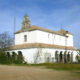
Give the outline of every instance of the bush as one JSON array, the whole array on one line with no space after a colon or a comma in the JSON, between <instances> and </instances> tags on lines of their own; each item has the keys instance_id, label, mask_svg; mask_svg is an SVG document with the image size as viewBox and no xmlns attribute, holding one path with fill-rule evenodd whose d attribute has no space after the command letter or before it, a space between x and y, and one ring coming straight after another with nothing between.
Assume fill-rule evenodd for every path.
<instances>
[{"instance_id":1,"label":"bush","mask_svg":"<svg viewBox=\"0 0 80 80\"><path fill-rule=\"evenodd\" d=\"M9 63L7 55L3 52L1 52L0 55L0 64L8 64Z\"/></svg>"},{"instance_id":2,"label":"bush","mask_svg":"<svg viewBox=\"0 0 80 80\"><path fill-rule=\"evenodd\" d=\"M12 55L8 54L4 53L6 52L0 51L0 64L22 64L24 61L23 55L20 53L18 55L14 52Z\"/></svg>"},{"instance_id":3,"label":"bush","mask_svg":"<svg viewBox=\"0 0 80 80\"><path fill-rule=\"evenodd\" d=\"M22 53L19 53L17 56L17 62L18 64L22 64L24 60Z\"/></svg>"}]
</instances>

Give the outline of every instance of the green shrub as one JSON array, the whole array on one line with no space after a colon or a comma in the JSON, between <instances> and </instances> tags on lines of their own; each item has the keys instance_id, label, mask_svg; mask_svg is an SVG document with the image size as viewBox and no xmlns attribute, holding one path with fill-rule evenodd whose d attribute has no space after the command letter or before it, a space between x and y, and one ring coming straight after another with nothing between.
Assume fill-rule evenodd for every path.
<instances>
[{"instance_id":1,"label":"green shrub","mask_svg":"<svg viewBox=\"0 0 80 80\"><path fill-rule=\"evenodd\" d=\"M7 54L4 52L0 52L0 64L22 64L24 61L23 55L20 53L18 55L14 52L12 55L8 54Z\"/></svg>"},{"instance_id":2,"label":"green shrub","mask_svg":"<svg viewBox=\"0 0 80 80\"><path fill-rule=\"evenodd\" d=\"M23 55L20 53L17 55L17 62L18 64L22 64L24 61Z\"/></svg>"},{"instance_id":3,"label":"green shrub","mask_svg":"<svg viewBox=\"0 0 80 80\"><path fill-rule=\"evenodd\" d=\"M7 55L3 52L1 52L0 55L0 64L8 64L9 63Z\"/></svg>"}]
</instances>

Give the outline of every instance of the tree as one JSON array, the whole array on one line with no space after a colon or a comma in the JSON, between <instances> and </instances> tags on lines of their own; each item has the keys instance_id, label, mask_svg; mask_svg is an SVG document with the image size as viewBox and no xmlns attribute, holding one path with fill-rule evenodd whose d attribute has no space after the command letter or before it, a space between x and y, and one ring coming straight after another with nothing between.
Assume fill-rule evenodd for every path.
<instances>
[{"instance_id":1,"label":"tree","mask_svg":"<svg viewBox=\"0 0 80 80\"><path fill-rule=\"evenodd\" d=\"M4 52L13 44L13 40L7 32L3 32L5 33L1 33L0 36L0 64L5 64L10 63L10 61L8 57L10 56L6 56L8 55Z\"/></svg>"},{"instance_id":2,"label":"tree","mask_svg":"<svg viewBox=\"0 0 80 80\"><path fill-rule=\"evenodd\" d=\"M13 43L13 38L6 32L2 33L0 35L0 51L4 51L8 49Z\"/></svg>"}]
</instances>

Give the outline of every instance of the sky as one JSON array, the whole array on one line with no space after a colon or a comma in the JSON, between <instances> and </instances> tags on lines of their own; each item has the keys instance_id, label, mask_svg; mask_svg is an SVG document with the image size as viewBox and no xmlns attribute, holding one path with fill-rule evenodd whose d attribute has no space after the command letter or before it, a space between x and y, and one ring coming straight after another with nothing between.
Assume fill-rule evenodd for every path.
<instances>
[{"instance_id":1,"label":"sky","mask_svg":"<svg viewBox=\"0 0 80 80\"><path fill-rule=\"evenodd\" d=\"M74 46L78 48L80 48L80 0L0 0L0 33L7 32L9 32L12 36L14 32L14 16L16 16L16 31L20 29L21 29L22 26L22 22L24 18L25 13L26 14L28 15L31 22L31 25L34 25L42 27L56 31L60 30L62 28L70 32L74 35Z\"/></svg>"}]
</instances>

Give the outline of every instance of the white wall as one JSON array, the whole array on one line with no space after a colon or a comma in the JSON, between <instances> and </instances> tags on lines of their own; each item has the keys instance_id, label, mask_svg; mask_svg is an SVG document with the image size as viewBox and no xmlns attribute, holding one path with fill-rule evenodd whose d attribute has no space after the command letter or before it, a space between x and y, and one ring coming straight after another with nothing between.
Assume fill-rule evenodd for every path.
<instances>
[{"instance_id":1,"label":"white wall","mask_svg":"<svg viewBox=\"0 0 80 80\"><path fill-rule=\"evenodd\" d=\"M37 42L40 43L52 44L66 46L64 45L69 46L73 46L73 36L68 34L66 35L69 37L65 37L60 35L54 34L47 32L41 31L37 31Z\"/></svg>"},{"instance_id":2,"label":"white wall","mask_svg":"<svg viewBox=\"0 0 80 80\"><path fill-rule=\"evenodd\" d=\"M37 48L31 49L33 48L29 49L25 49L15 50L7 51L5 52L10 52L11 56L13 51L14 52L17 54L18 54L18 51L21 51L23 55L24 59L24 61L30 63L34 63L34 56L37 51Z\"/></svg>"},{"instance_id":3,"label":"white wall","mask_svg":"<svg viewBox=\"0 0 80 80\"><path fill-rule=\"evenodd\" d=\"M67 38L63 36L55 34L53 34L48 32L37 30L33 30L35 31L24 32L16 34L15 35L15 45L19 44L30 43L39 43L52 44L66 46L64 45L69 46L73 46L73 36L68 34L67 35L68 37ZM24 42L24 35L27 35L27 42Z\"/></svg>"},{"instance_id":4,"label":"white wall","mask_svg":"<svg viewBox=\"0 0 80 80\"><path fill-rule=\"evenodd\" d=\"M15 45L27 43L36 43L37 39L37 31L31 31L29 32L24 32L17 34L15 34ZM27 41L25 43L24 39L24 35L27 35Z\"/></svg>"},{"instance_id":5,"label":"white wall","mask_svg":"<svg viewBox=\"0 0 80 80\"><path fill-rule=\"evenodd\" d=\"M74 46L73 41L73 36L68 34L67 33L68 38L67 36L67 46Z\"/></svg>"},{"instance_id":6,"label":"white wall","mask_svg":"<svg viewBox=\"0 0 80 80\"><path fill-rule=\"evenodd\" d=\"M61 50L63 53L61 54L64 54L65 50L61 49L54 49L50 48L52 49L48 48L27 48L29 49L24 49L16 50L6 51L11 53L9 54L12 54L12 52L16 52L18 55L18 51L21 51L23 55L24 59L27 63L31 63L31 64L35 62L36 56L38 52L39 54L39 56L37 60L37 63L44 63L45 61L45 55L48 56L50 55L51 56L50 59L51 62L55 62L55 53L57 50L59 55ZM67 50L67 54L66 52L67 55L69 51L69 54L73 53L73 62L76 62L76 58L75 58L78 53L76 51L72 50ZM52 60L53 57L54 60Z\"/></svg>"}]
</instances>

